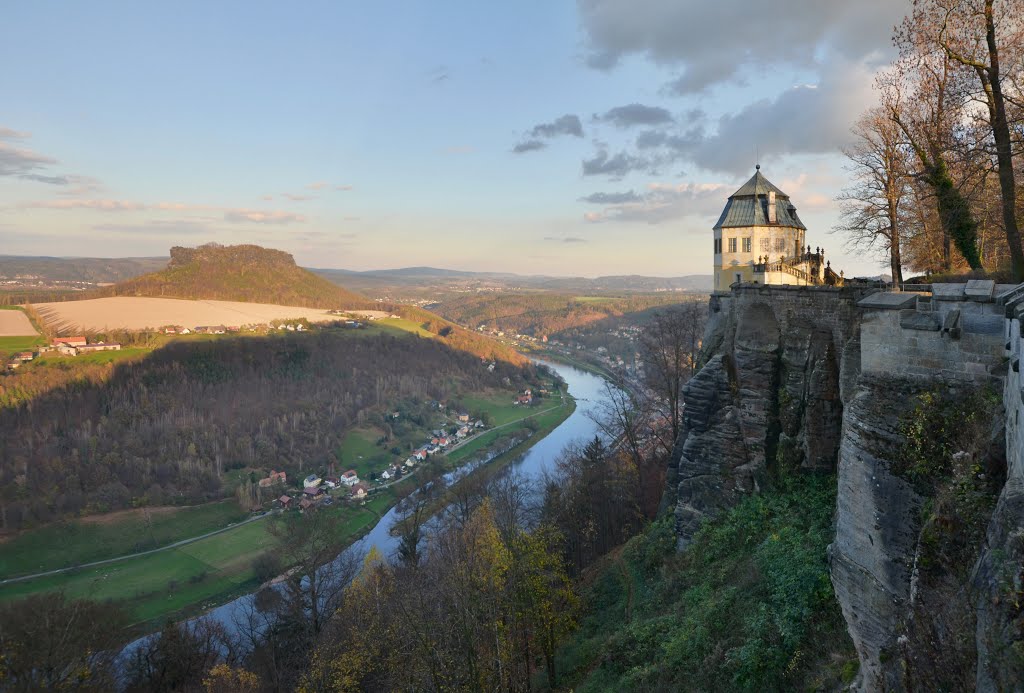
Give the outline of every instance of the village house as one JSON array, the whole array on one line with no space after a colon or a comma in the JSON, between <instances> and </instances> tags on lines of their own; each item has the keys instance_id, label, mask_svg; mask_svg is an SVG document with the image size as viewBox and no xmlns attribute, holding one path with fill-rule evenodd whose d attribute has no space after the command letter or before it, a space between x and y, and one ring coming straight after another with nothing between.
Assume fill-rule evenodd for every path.
<instances>
[{"instance_id":1,"label":"village house","mask_svg":"<svg viewBox=\"0 0 1024 693\"><path fill-rule=\"evenodd\" d=\"M362 500L366 498L369 490L366 484L362 483L358 483L350 489L351 498L355 500Z\"/></svg>"},{"instance_id":2,"label":"village house","mask_svg":"<svg viewBox=\"0 0 1024 693\"><path fill-rule=\"evenodd\" d=\"M392 474L390 470L384 470L381 474L381 479L385 480L386 481L391 479L392 478Z\"/></svg>"},{"instance_id":3,"label":"village house","mask_svg":"<svg viewBox=\"0 0 1024 693\"><path fill-rule=\"evenodd\" d=\"M216 326L196 326L193 331L198 334L224 334L227 332L227 328L221 324Z\"/></svg>"},{"instance_id":4,"label":"village house","mask_svg":"<svg viewBox=\"0 0 1024 693\"><path fill-rule=\"evenodd\" d=\"M321 480L316 474L312 474L305 478L303 484L305 488L317 488L321 485Z\"/></svg>"},{"instance_id":5,"label":"village house","mask_svg":"<svg viewBox=\"0 0 1024 693\"><path fill-rule=\"evenodd\" d=\"M99 342L80 346L77 347L78 353L85 353L103 351L119 351L121 347L120 343L110 342Z\"/></svg>"},{"instance_id":6,"label":"village house","mask_svg":"<svg viewBox=\"0 0 1024 693\"><path fill-rule=\"evenodd\" d=\"M357 472L353 469L350 469L340 476L340 483L346 486L351 487L360 482Z\"/></svg>"},{"instance_id":7,"label":"village house","mask_svg":"<svg viewBox=\"0 0 1024 693\"><path fill-rule=\"evenodd\" d=\"M287 509L291 507L292 502L292 498L286 495L283 495L278 498L278 502L281 504L282 508Z\"/></svg>"},{"instance_id":8,"label":"village house","mask_svg":"<svg viewBox=\"0 0 1024 693\"><path fill-rule=\"evenodd\" d=\"M468 414L466 413L460 413L457 418L458 421L462 423L468 423L470 418Z\"/></svg>"},{"instance_id":9,"label":"village house","mask_svg":"<svg viewBox=\"0 0 1024 693\"><path fill-rule=\"evenodd\" d=\"M260 479L258 483L259 487L264 488L271 486L277 483L286 484L286 473L283 471L279 472L272 470L267 478Z\"/></svg>"},{"instance_id":10,"label":"village house","mask_svg":"<svg viewBox=\"0 0 1024 693\"><path fill-rule=\"evenodd\" d=\"M62 345L73 347L83 346L87 344L87 339L83 336L74 336L72 337L54 337L51 341L51 345L55 347Z\"/></svg>"},{"instance_id":11,"label":"village house","mask_svg":"<svg viewBox=\"0 0 1024 693\"><path fill-rule=\"evenodd\" d=\"M318 486L316 487L308 487L304 488L303 492L304 498L311 498L315 499L320 497L325 493L324 489Z\"/></svg>"}]
</instances>

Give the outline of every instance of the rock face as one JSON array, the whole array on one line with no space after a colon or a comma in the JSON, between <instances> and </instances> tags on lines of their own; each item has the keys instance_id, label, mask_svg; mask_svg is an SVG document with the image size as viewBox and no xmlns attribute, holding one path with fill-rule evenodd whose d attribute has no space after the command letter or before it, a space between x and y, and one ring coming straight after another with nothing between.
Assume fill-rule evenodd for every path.
<instances>
[{"instance_id":1,"label":"rock face","mask_svg":"<svg viewBox=\"0 0 1024 693\"><path fill-rule=\"evenodd\" d=\"M772 465L829 472L835 468L842 420L841 365L845 345L854 337L857 324L856 291L833 289L746 287L735 291L731 297L713 297L705 349L710 358L684 389L685 407L682 436L676 446L676 521L680 547L686 547L703 520L735 504L743 494L757 492Z\"/></svg>"},{"instance_id":2,"label":"rock face","mask_svg":"<svg viewBox=\"0 0 1024 693\"><path fill-rule=\"evenodd\" d=\"M1024 691L1024 386L1019 371L1020 315L1006 322L1007 333L990 325L1003 309L990 305L974 305L975 321L961 320L963 331L931 329L944 315L895 310L862 314L855 291L745 286L713 299L702 368L685 388L684 429L675 447L675 515L679 546L684 549L702 523L769 483L774 469L837 472L836 536L829 550L833 586L861 663L855 687L861 690L949 690ZM952 467L925 484L906 468L906 422L928 392L957 403L996 382L1004 391L976 423L975 447L953 455ZM995 370L1005 343L1010 346L1012 367Z\"/></svg>"},{"instance_id":3,"label":"rock face","mask_svg":"<svg viewBox=\"0 0 1024 693\"><path fill-rule=\"evenodd\" d=\"M903 442L897 427L899 414L908 409L912 398L920 390L905 383L897 384L864 379L847 401L839 461L837 505L837 535L830 552L833 585L861 662L860 677L868 691L899 689L898 679L883 667L882 660L891 660L896 648L898 622L910 597L910 584L924 498L917 494L910 483L896 476L890 468Z\"/></svg>"}]
</instances>

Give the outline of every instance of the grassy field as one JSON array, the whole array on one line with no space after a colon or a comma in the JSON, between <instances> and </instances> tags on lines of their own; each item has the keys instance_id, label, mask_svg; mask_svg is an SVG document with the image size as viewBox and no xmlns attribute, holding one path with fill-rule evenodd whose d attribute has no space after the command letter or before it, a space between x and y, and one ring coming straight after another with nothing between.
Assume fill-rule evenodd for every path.
<instances>
[{"instance_id":1,"label":"grassy field","mask_svg":"<svg viewBox=\"0 0 1024 693\"><path fill-rule=\"evenodd\" d=\"M183 508L159 508L132 510L53 524L39 529L24 531L0 543L0 578L57 569L156 548L187 537L195 536L221 528L247 517L232 499L220 502Z\"/></svg>"},{"instance_id":2,"label":"grassy field","mask_svg":"<svg viewBox=\"0 0 1024 693\"><path fill-rule=\"evenodd\" d=\"M471 416L475 416L482 412L487 412L491 418L491 425L501 425L520 418L528 414L529 407L524 407L513 403L515 394L508 391L498 391L477 395L473 395L460 398L460 403Z\"/></svg>"},{"instance_id":3,"label":"grassy field","mask_svg":"<svg viewBox=\"0 0 1024 693\"><path fill-rule=\"evenodd\" d=\"M368 479L372 472L380 473L392 462L405 457L397 457L390 452L391 444L387 448L378 446L375 442L383 435L380 430L368 429L354 429L345 436L339 452L341 463L344 470L355 469L361 479Z\"/></svg>"},{"instance_id":4,"label":"grassy field","mask_svg":"<svg viewBox=\"0 0 1024 693\"><path fill-rule=\"evenodd\" d=\"M23 582L0 586L0 601L40 593L62 590L71 596L122 601L137 622L142 623L182 614L188 609L209 607L257 586L253 563L262 552L272 549L277 540L267 531L268 521L264 518L181 547L119 562ZM366 532L397 499L396 493L388 488L363 506L338 505L320 511L340 514L343 519L341 539L351 542ZM214 513L200 514L196 507L177 514L178 519L188 523L196 534L204 533L199 527L201 519L210 520ZM234 501L226 501L220 505L232 505Z\"/></svg>"}]
</instances>

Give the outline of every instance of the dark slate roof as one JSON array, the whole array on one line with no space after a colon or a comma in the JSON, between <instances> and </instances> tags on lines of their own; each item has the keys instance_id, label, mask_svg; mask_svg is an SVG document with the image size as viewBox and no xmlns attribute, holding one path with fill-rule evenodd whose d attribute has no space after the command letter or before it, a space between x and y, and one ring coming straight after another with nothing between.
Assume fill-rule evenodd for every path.
<instances>
[{"instance_id":1,"label":"dark slate roof","mask_svg":"<svg viewBox=\"0 0 1024 693\"><path fill-rule=\"evenodd\" d=\"M776 192L776 226L793 227L806 230L788 196L763 176L758 168L754 175L730 197L719 219L714 228L761 226L768 226L767 215L767 201L769 192Z\"/></svg>"}]
</instances>

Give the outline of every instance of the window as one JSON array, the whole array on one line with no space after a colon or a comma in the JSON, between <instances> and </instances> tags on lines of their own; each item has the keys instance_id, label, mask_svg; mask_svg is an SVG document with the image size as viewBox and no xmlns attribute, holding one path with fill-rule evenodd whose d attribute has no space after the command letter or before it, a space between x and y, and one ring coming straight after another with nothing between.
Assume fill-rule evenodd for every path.
<instances>
[{"instance_id":1,"label":"window","mask_svg":"<svg viewBox=\"0 0 1024 693\"><path fill-rule=\"evenodd\" d=\"M716 254L720 254L721 252L722 242L721 244L721 239L714 239L714 253Z\"/></svg>"},{"instance_id":2,"label":"window","mask_svg":"<svg viewBox=\"0 0 1024 693\"><path fill-rule=\"evenodd\" d=\"M780 253L784 253L786 249L786 239L782 238L776 238L775 241L775 251Z\"/></svg>"},{"instance_id":3,"label":"window","mask_svg":"<svg viewBox=\"0 0 1024 693\"><path fill-rule=\"evenodd\" d=\"M750 253L752 246L752 239L748 237L743 239L742 248L744 253Z\"/></svg>"},{"instance_id":4,"label":"window","mask_svg":"<svg viewBox=\"0 0 1024 693\"><path fill-rule=\"evenodd\" d=\"M760 239L760 248L761 252L765 253L769 252L771 248L770 243L770 239L766 237Z\"/></svg>"},{"instance_id":5,"label":"window","mask_svg":"<svg viewBox=\"0 0 1024 693\"><path fill-rule=\"evenodd\" d=\"M733 253L737 252L737 238L728 238L728 248L730 253Z\"/></svg>"}]
</instances>

